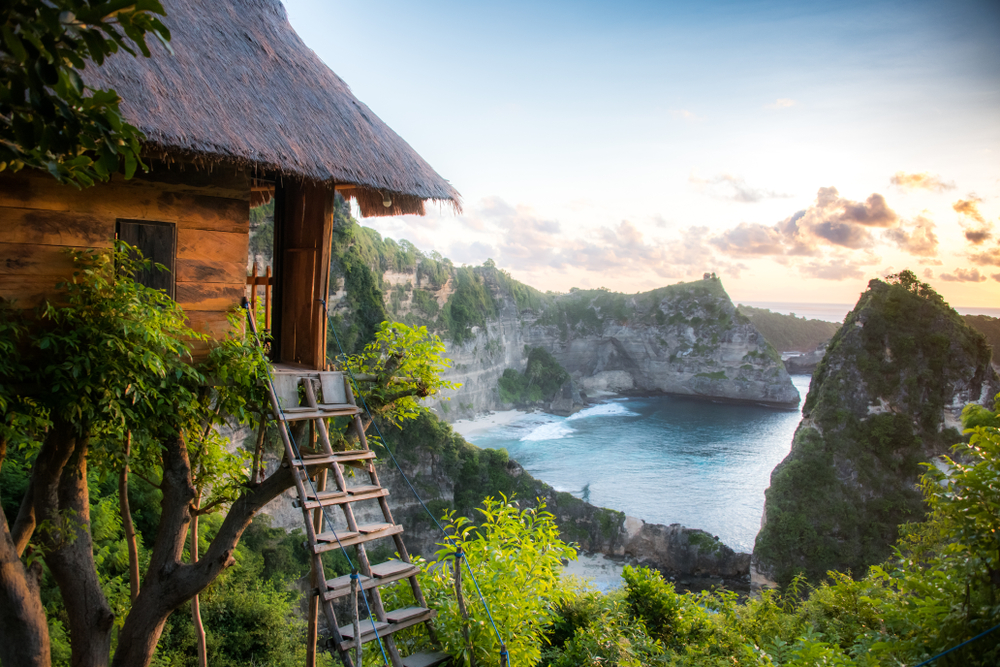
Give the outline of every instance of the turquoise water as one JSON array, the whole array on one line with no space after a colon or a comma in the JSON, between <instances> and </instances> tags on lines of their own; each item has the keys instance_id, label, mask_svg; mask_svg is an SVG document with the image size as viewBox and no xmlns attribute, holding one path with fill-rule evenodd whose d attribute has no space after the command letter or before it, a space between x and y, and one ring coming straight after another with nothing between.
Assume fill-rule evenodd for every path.
<instances>
[{"instance_id":1,"label":"turquoise water","mask_svg":"<svg viewBox=\"0 0 1000 667\"><path fill-rule=\"evenodd\" d=\"M617 399L593 406L567 418L532 413L521 420L468 436L468 440L481 447L504 448L534 477L594 504L622 511L651 523L678 523L710 532L738 551L752 551L771 471L787 455L801 412L673 397ZM804 401L811 376L791 376Z\"/></svg>"}]
</instances>

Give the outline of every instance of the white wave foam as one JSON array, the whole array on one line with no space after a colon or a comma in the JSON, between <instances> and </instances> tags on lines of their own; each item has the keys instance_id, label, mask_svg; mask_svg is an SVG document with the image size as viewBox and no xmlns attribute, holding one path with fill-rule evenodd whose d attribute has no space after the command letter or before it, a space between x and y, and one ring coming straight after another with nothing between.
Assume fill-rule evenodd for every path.
<instances>
[{"instance_id":1,"label":"white wave foam","mask_svg":"<svg viewBox=\"0 0 1000 667\"><path fill-rule=\"evenodd\" d=\"M564 438L576 431L563 423L565 422L549 422L541 425L535 428L529 433L520 439L522 442L529 441L554 440Z\"/></svg>"},{"instance_id":2,"label":"white wave foam","mask_svg":"<svg viewBox=\"0 0 1000 667\"><path fill-rule=\"evenodd\" d=\"M587 408L568 417L567 420L572 420L590 417L605 416L638 416L638 414L630 410L620 403L610 402L600 404Z\"/></svg>"}]
</instances>

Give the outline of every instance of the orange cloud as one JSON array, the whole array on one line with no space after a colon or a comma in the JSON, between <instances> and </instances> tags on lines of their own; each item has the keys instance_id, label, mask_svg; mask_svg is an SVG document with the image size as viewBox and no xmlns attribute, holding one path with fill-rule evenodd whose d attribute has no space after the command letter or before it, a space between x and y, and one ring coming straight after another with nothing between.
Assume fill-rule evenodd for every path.
<instances>
[{"instance_id":1,"label":"orange cloud","mask_svg":"<svg viewBox=\"0 0 1000 667\"><path fill-rule=\"evenodd\" d=\"M951 182L946 182L942 180L940 176L931 174L927 172L909 174L900 170L890 178L890 183L899 188L905 190L914 190L921 189L939 192L955 189L955 184Z\"/></svg>"}]
</instances>

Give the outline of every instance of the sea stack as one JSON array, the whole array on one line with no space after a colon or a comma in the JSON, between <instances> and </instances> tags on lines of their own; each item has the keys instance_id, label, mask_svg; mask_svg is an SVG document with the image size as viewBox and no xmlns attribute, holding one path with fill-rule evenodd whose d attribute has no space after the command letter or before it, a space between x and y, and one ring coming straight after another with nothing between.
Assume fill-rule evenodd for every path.
<instances>
[{"instance_id":1,"label":"sea stack","mask_svg":"<svg viewBox=\"0 0 1000 667\"><path fill-rule=\"evenodd\" d=\"M1000 379L990 364L992 353L983 335L972 329L940 296L908 270L884 280L873 280L834 338L816 372L789 455L773 470L751 565L752 581L759 586L787 584L797 573L804 573L810 582L818 583L831 569L862 577L870 566L889 558L901 523L920 520L926 511L916 482L925 469L920 465L946 452L961 439L960 412L970 402L990 407L1000 388Z\"/></svg>"}]
</instances>

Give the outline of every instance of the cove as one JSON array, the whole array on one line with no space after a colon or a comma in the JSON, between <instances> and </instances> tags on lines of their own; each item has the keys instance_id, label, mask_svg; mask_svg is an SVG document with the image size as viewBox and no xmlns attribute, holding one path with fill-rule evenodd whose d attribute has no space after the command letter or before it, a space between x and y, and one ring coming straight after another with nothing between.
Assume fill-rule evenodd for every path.
<instances>
[{"instance_id":1,"label":"cove","mask_svg":"<svg viewBox=\"0 0 1000 667\"><path fill-rule=\"evenodd\" d=\"M801 410L785 410L670 396L634 398L618 398L591 406L567 418L541 413L528 414L516 421L467 436L468 440L482 448L505 448L532 476L595 505L618 510L651 523L676 524L706 530L737 551L751 552L758 529L771 470L788 454L795 429L801 418ZM791 377L804 402L811 377L805 374Z\"/></svg>"}]
</instances>

